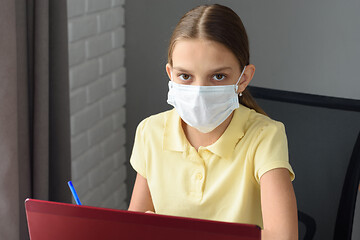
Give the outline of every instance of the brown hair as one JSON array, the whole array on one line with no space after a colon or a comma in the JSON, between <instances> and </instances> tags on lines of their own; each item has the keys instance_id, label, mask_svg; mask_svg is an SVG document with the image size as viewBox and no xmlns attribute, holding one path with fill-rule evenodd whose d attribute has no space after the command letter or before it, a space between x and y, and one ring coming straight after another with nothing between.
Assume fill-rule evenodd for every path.
<instances>
[{"instance_id":1,"label":"brown hair","mask_svg":"<svg viewBox=\"0 0 360 240\"><path fill-rule=\"evenodd\" d=\"M222 44L232 51L238 60L241 70L250 63L249 44L247 34L240 17L230 8L217 4L211 5L201 5L189 11L182 17L174 30L170 40L168 51L168 62L171 66L173 65L172 58L173 49L177 41L184 39L189 39L200 38L215 41ZM256 102L251 95L249 91L246 88L241 98L239 96L239 102L248 107L256 111L265 115L267 115Z\"/></svg>"}]
</instances>

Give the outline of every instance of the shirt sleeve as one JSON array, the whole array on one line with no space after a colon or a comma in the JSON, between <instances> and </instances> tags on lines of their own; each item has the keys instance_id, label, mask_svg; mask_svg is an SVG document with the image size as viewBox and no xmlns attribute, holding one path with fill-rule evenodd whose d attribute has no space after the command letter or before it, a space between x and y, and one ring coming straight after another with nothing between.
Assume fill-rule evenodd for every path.
<instances>
[{"instance_id":1,"label":"shirt sleeve","mask_svg":"<svg viewBox=\"0 0 360 240\"><path fill-rule=\"evenodd\" d=\"M144 154L145 148L144 131L145 121L147 120L143 120L137 127L135 137L132 153L130 159L130 163L132 167L133 167L135 171L145 178L147 178L146 173L146 160Z\"/></svg>"},{"instance_id":2,"label":"shirt sleeve","mask_svg":"<svg viewBox=\"0 0 360 240\"><path fill-rule=\"evenodd\" d=\"M255 143L254 168L254 175L257 182L260 183L260 179L263 174L273 169L280 168L285 168L289 170L290 177L293 182L295 176L294 172L289 162L288 153L288 146L286 134L284 125L280 122L275 121L261 128L260 132Z\"/></svg>"}]
</instances>

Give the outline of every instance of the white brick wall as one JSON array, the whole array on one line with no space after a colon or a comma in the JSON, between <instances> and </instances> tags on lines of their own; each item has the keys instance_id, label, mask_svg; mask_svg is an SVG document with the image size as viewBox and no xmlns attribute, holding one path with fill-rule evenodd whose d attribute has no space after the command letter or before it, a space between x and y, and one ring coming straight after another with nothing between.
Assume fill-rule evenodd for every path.
<instances>
[{"instance_id":1,"label":"white brick wall","mask_svg":"<svg viewBox=\"0 0 360 240\"><path fill-rule=\"evenodd\" d=\"M124 66L125 53L124 46L125 41L124 20L124 0L68 0L69 56L70 78L71 127L72 169L72 180L83 204L88 205L122 209L126 209L126 186L124 182L126 177L126 169L124 164L126 160L125 149L125 109L126 93L125 89L126 77L126 70Z\"/></svg>"}]
</instances>

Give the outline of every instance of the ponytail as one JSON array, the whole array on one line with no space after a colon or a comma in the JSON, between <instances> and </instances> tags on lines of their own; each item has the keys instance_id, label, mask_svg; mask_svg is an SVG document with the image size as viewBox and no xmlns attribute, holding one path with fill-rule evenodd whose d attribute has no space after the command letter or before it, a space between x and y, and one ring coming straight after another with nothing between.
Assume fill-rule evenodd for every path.
<instances>
[{"instance_id":1,"label":"ponytail","mask_svg":"<svg viewBox=\"0 0 360 240\"><path fill-rule=\"evenodd\" d=\"M248 89L245 89L242 93L242 97L239 96L239 103L240 103L245 106L251 109L253 109L257 112L266 116L268 116L264 110L260 107L250 93Z\"/></svg>"}]
</instances>

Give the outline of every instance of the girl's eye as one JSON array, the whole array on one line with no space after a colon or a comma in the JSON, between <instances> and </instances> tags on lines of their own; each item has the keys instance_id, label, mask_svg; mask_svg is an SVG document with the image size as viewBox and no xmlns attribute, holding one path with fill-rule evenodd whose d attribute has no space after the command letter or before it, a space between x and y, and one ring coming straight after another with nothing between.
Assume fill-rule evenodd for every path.
<instances>
[{"instance_id":1,"label":"girl's eye","mask_svg":"<svg viewBox=\"0 0 360 240\"><path fill-rule=\"evenodd\" d=\"M219 81L224 80L226 76L223 74L215 74L213 77L214 80Z\"/></svg>"},{"instance_id":2,"label":"girl's eye","mask_svg":"<svg viewBox=\"0 0 360 240\"><path fill-rule=\"evenodd\" d=\"M191 76L187 74L180 74L179 77L181 80L187 81L191 79Z\"/></svg>"}]
</instances>

